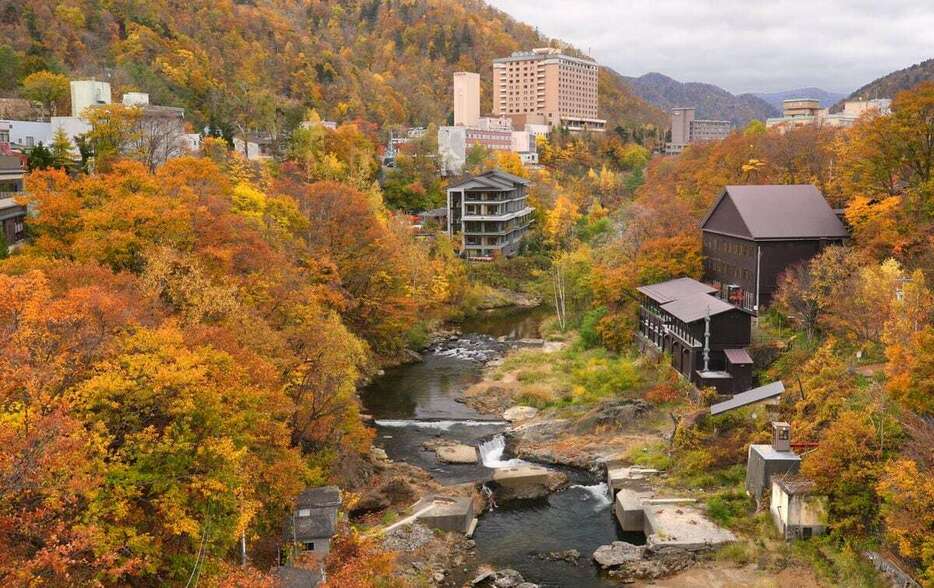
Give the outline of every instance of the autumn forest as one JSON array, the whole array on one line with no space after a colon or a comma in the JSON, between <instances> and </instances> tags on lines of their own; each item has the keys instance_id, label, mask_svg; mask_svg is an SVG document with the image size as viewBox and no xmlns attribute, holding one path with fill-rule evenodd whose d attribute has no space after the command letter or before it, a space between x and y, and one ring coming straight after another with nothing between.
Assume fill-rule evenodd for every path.
<instances>
[{"instance_id":1,"label":"autumn forest","mask_svg":"<svg viewBox=\"0 0 934 588\"><path fill-rule=\"evenodd\" d=\"M634 450L631 462L667 470L671 488L700 492L716 521L741 536L740 546L710 560L745 566L762 561L763 574L801 564L824 585L876 586L878 579L859 553L870 548L886 551L926 587L934 582L934 81L895 95L890 116L865 115L850 129L803 127L779 133L756 120L721 141L689 146L680 156L662 155L667 115L630 92L611 70L599 74L600 107L608 132L591 135L556 130L538 140L539 166L525 166L516 154L477 149L468 154L466 173L498 168L527 180L535 219L518 256L471 264L460 257L457 238L413 230L413 214L444 205L448 179L437 174L437 127L448 123L451 73L488 70L491 59L531 46L564 46L477 0L239 1L29 0L0 3L0 96L30 99L42 112L67 111L66 95L34 92L73 79L104 75L120 91L148 91L154 103L183 107L189 130L204 137L199 151L156 164L139 143L131 113L117 104L94 112L79 150L67 142L30 158L21 203L30 207L24 244L0 246L0 584L17 586L276 586L282 527L302 489L338 484L350 510L383 475L373 457L375 433L361 407L359 388L426 347L433 334L475 317L503 292L520 294L546 308L541 337L564 346L555 359L518 355L530 363L518 401L569 419L618 399L639 400L673 430ZM760 413L699 418L711 399L673 376L667 359L641 359L634 340L639 318L638 286L679 277L703 278L704 261L699 224L726 184L814 184L844 218L852 239L784 272L772 307L757 319L751 348L758 380L786 382L779 412L811 450L800 466L828 499L829 535L778 555L766 516L741 490L748 445L769 440L768 423ZM342 519L326 566L328 587L429 585L402 577L396 556L366 531L396 521L385 506L354 520ZM427 126L391 169L380 166L380 150L390 130ZM271 158L257 163L233 148L233 138L259 134L271 138ZM606 433L604 424L578 432L581 437Z\"/></svg>"}]
</instances>

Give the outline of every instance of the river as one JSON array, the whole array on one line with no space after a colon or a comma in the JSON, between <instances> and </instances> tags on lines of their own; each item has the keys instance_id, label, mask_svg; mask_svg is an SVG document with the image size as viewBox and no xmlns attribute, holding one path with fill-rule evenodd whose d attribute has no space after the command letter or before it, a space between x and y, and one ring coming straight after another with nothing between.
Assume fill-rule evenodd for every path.
<instances>
[{"instance_id":1,"label":"river","mask_svg":"<svg viewBox=\"0 0 934 588\"><path fill-rule=\"evenodd\" d=\"M497 452L498 444L490 443L507 425L493 416L481 414L458 401L466 388L481 379L484 359L497 355L507 346L499 338L511 340L539 337L538 325L547 314L541 309L502 309L484 314L461 325L462 336L444 344L440 350L425 352L424 361L388 369L361 392L365 410L374 417L378 435L376 443L393 459L422 467L441 483L454 484L485 479L492 470L482 465L450 465L439 463L433 451L425 450L423 443L439 436L477 446L484 444L488 463L502 464L500 452L490 459L490 448ZM481 516L474 536L479 562L518 570L527 580L541 585L574 588L598 588L617 585L599 574L590 558L595 548L621 538L636 543L642 538L620 532L611 510L605 487L585 472L571 471L573 485L542 500L500 507ZM547 553L576 549L582 555L578 563L543 559Z\"/></svg>"}]
</instances>

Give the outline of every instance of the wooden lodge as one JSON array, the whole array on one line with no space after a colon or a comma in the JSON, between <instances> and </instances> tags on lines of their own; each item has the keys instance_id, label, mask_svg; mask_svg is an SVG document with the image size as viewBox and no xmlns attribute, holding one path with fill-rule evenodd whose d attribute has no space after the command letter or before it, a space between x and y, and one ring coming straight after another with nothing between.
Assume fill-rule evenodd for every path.
<instances>
[{"instance_id":1,"label":"wooden lodge","mask_svg":"<svg viewBox=\"0 0 934 588\"><path fill-rule=\"evenodd\" d=\"M752 385L752 361L746 349L750 342L751 315L716 297L717 289L690 278L679 278L664 282L639 287L640 299L640 316L638 338L641 349L667 353L671 356L672 366L698 387L714 387L721 395L732 395L748 390Z\"/></svg>"},{"instance_id":2,"label":"wooden lodge","mask_svg":"<svg viewBox=\"0 0 934 588\"><path fill-rule=\"evenodd\" d=\"M753 314L769 306L780 276L788 266L811 259L828 245L843 243L848 237L847 231L817 188L811 185L749 185L745 186L726 186L702 224L705 281L715 288L718 296Z\"/></svg>"}]
</instances>

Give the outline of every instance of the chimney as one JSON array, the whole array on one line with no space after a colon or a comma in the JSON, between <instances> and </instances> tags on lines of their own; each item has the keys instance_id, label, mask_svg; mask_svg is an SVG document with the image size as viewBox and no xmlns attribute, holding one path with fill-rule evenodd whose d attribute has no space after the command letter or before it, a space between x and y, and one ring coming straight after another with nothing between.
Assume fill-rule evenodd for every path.
<instances>
[{"instance_id":1,"label":"chimney","mask_svg":"<svg viewBox=\"0 0 934 588\"><path fill-rule=\"evenodd\" d=\"M786 452L790 450L790 425L786 422L772 422L773 434L772 446L774 450Z\"/></svg>"}]
</instances>

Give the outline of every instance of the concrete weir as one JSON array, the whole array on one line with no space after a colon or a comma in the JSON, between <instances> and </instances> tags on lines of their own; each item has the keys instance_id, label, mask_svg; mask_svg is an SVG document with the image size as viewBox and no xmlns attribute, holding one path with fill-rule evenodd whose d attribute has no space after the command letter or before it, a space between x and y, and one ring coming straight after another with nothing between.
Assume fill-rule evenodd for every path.
<instances>
[{"instance_id":1,"label":"concrete weir","mask_svg":"<svg viewBox=\"0 0 934 588\"><path fill-rule=\"evenodd\" d=\"M470 533L476 514L476 505L473 497L441 497L437 496L422 500L413 508L417 511L425 510L418 515L418 521L427 527L447 531L466 534Z\"/></svg>"},{"instance_id":2,"label":"concrete weir","mask_svg":"<svg viewBox=\"0 0 934 588\"><path fill-rule=\"evenodd\" d=\"M685 503L651 500L644 502L645 532L648 546L652 548L665 547L675 547L690 551L696 551L716 547L736 541L735 535L706 518L700 509Z\"/></svg>"},{"instance_id":3,"label":"concrete weir","mask_svg":"<svg viewBox=\"0 0 934 588\"><path fill-rule=\"evenodd\" d=\"M690 551L709 548L735 541L735 536L729 531L720 527L707 519L702 510L696 507L696 500L689 498L669 498L657 497L648 479L657 474L658 470L634 467L621 467L607 470L608 485L614 495L614 513L623 531L642 532L646 535L647 545L651 547L675 547Z\"/></svg>"}]
</instances>

